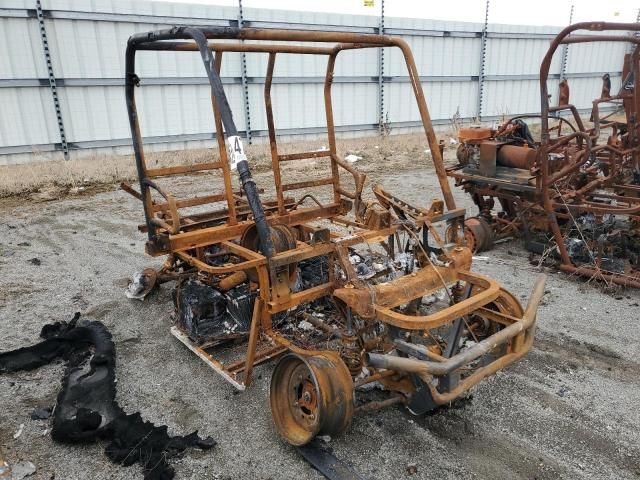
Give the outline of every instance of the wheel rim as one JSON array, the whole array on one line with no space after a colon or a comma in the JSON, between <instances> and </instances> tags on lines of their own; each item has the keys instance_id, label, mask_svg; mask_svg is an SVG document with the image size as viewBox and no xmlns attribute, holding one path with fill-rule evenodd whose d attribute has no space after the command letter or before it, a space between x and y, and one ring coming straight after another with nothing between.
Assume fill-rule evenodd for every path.
<instances>
[{"instance_id":1,"label":"wheel rim","mask_svg":"<svg viewBox=\"0 0 640 480\"><path fill-rule=\"evenodd\" d=\"M473 254L477 253L477 244L476 239L473 232L469 227L465 226L464 233L464 238L466 246L470 249Z\"/></svg>"},{"instance_id":2,"label":"wheel rim","mask_svg":"<svg viewBox=\"0 0 640 480\"><path fill-rule=\"evenodd\" d=\"M316 381L311 372L303 363L299 363L294 368L288 381L286 408L290 411L296 424L295 428L299 428L310 433L316 433L319 429L318 400L320 393Z\"/></svg>"},{"instance_id":3,"label":"wheel rim","mask_svg":"<svg viewBox=\"0 0 640 480\"><path fill-rule=\"evenodd\" d=\"M483 307L515 318L523 318L524 310L518 299L513 294L501 287L498 296L490 303ZM490 322L485 320L487 323L487 328L483 335L485 337L495 333L503 327L495 322ZM504 353L510 351L510 343L508 343L503 345Z\"/></svg>"},{"instance_id":4,"label":"wheel rim","mask_svg":"<svg viewBox=\"0 0 640 480\"><path fill-rule=\"evenodd\" d=\"M289 354L282 358L274 370L271 382L270 395L271 410L276 428L282 437L290 443L297 446L306 444L318 434L336 435L348 427L353 413L353 385L347 368L341 360L328 353L327 355L317 355L306 357L294 354Z\"/></svg>"},{"instance_id":5,"label":"wheel rim","mask_svg":"<svg viewBox=\"0 0 640 480\"><path fill-rule=\"evenodd\" d=\"M492 228L484 218L480 217L472 217L464 220L464 235L468 248L474 253L478 253L490 249L493 245L493 238L494 234Z\"/></svg>"}]
</instances>

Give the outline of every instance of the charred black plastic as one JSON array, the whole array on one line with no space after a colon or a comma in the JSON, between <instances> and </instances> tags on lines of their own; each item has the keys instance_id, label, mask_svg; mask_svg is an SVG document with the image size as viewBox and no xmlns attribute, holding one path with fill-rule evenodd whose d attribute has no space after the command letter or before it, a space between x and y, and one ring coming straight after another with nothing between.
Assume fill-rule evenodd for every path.
<instances>
[{"instance_id":1,"label":"charred black plastic","mask_svg":"<svg viewBox=\"0 0 640 480\"><path fill-rule=\"evenodd\" d=\"M168 463L168 459L179 454L189 447L212 448L216 443L210 437L203 439L194 432L186 436L169 436L166 426L157 426L142 419L139 413L126 414L115 400L116 392L115 376L116 358L115 347L110 333L101 322L78 322L79 314L69 322L58 322L43 327L41 335L45 340L34 345L8 352L0 353L0 374L37 368L59 358L67 360L67 366L53 416L51 435L55 441L70 443L84 443L101 439L110 441L104 452L113 462L128 466L138 462L143 465L144 478L148 480L166 480L174 477L174 470Z\"/></svg>"}]
</instances>

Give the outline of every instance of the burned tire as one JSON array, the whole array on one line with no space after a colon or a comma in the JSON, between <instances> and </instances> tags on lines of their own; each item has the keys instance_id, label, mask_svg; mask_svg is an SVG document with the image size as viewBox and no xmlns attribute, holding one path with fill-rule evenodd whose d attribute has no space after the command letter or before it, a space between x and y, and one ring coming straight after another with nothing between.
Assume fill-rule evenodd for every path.
<instances>
[{"instance_id":1,"label":"burned tire","mask_svg":"<svg viewBox=\"0 0 640 480\"><path fill-rule=\"evenodd\" d=\"M337 355L327 354L304 356L289 353L279 361L273 372L270 388L270 401L272 414L276 428L281 436L292 445L299 446L306 444L317 435L326 435L335 436L341 433L350 425L354 410L353 387L350 373L342 360Z\"/></svg>"}]
</instances>

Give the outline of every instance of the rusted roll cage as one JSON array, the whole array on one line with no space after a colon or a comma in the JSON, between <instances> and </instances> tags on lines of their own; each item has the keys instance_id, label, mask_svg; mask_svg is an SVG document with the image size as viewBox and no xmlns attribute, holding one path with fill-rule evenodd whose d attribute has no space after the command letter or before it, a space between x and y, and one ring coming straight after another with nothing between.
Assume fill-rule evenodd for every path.
<instances>
[{"instance_id":1,"label":"rusted roll cage","mask_svg":"<svg viewBox=\"0 0 640 480\"><path fill-rule=\"evenodd\" d=\"M471 252L462 246L461 229L465 210L456 208L411 51L403 40L387 36L344 33L224 28L179 27L131 36L126 52L126 97L141 192L125 185L125 189L143 202L146 222L140 228L148 233L147 254L169 256L156 278L180 280L176 292L177 323L171 333L240 391L250 384L254 366L282 356L271 380L271 405L277 429L292 444L304 444L320 433L336 435L347 427L353 413L402 402L420 413L453 400L485 377L518 360L532 347L536 310L544 289L544 279L538 280L525 313L517 299L493 280L470 271ZM433 202L429 209L413 207L376 186L377 205L364 205L361 197L365 178L340 157L337 151L331 93L336 58L341 51L396 46L403 54L444 199ZM140 81L135 72L136 51L199 51L211 87L219 160L200 164L150 168L145 161L134 93ZM327 55L324 100L329 148L325 151L279 153L271 97L272 81L277 54ZM268 53L264 95L276 196L274 201L261 201L219 76L223 52ZM241 287L254 296L247 335L230 332L202 340L193 329L193 317L181 323L185 290L191 280L225 300L223 293ZM224 193L178 200L157 182L158 178L221 169ZM330 177L283 184L281 164L310 158L329 158ZM380 244L384 282L357 272L352 261L356 247L365 245L371 253ZM387 400L354 407L354 388L377 381L394 394ZM210 350L241 339L247 342L245 358L229 362L214 358ZM285 335L299 313L320 334L321 341L301 340L301 334ZM327 267L309 267L312 273L325 272L313 285L298 282L303 264L313 261L326 261ZM306 192L298 201L288 193L318 187L331 188L329 204ZM445 306L421 311L423 298L444 291L449 300ZM314 302L328 300L332 318L314 317ZM222 203L223 209L184 215L183 208ZM399 274L393 265L397 249L411 261ZM332 47L265 43L261 42L332 42ZM487 341L461 351L464 335ZM340 173L345 170L353 181L354 191L347 190ZM242 189L233 192L232 168L236 168ZM447 244L440 239L436 225L447 224ZM348 226L350 234L335 232L323 225ZM445 340L432 336L439 329L449 329ZM226 43L221 40L253 41L261 43ZM400 245L400 233L411 239ZM442 368L433 368L433 362L442 362ZM397 359L414 360L410 365Z\"/></svg>"},{"instance_id":2,"label":"rusted roll cage","mask_svg":"<svg viewBox=\"0 0 640 480\"><path fill-rule=\"evenodd\" d=\"M479 171L460 166L447 172L475 199L482 213L477 221L486 228L471 225L469 237L481 237L487 229L493 229L493 235L506 236L518 231L523 233L528 244L531 229L549 232L557 246L562 270L627 286L640 287L640 271L613 272L601 265L602 252L596 252L592 265L576 265L567 249L561 227L563 223L573 224L577 216L591 214L600 220L603 215L625 216L631 223L626 233L634 235L640 212L640 186L636 184L636 174L640 172L640 133L637 117L640 105L639 82L640 37L628 35L571 35L579 31L640 31L640 25L628 23L584 22L565 27L553 40L541 63L540 74L541 114L513 117L494 132L483 128L480 140L460 139L464 142L499 151L496 162L503 167L515 168ZM561 45L587 43L592 42L625 42L634 45L633 52L624 56L623 87L633 80L633 87L613 96L607 91L593 101L592 117L593 127L586 128L577 109L568 100L569 94L567 81L562 79L558 106L551 106L547 83L552 60ZM533 144L520 138L515 142L507 135L517 122L528 117L539 117L541 122L541 142ZM606 102L623 105L625 113L625 121L600 116L600 105ZM490 214L494 198L499 199L503 209L502 216ZM593 165L597 162L605 165L604 173L596 176ZM611 129L609 139L604 143L599 139L604 128ZM563 134L561 128L566 124L571 131ZM585 181L576 181L578 174L585 176ZM551 127L551 119L559 123ZM476 242L491 245L491 241Z\"/></svg>"},{"instance_id":3,"label":"rusted roll cage","mask_svg":"<svg viewBox=\"0 0 640 480\"><path fill-rule=\"evenodd\" d=\"M134 145L139 172L142 166L138 160L138 153L141 149L139 127L136 113L133 86L137 83L134 64L136 51L200 51L212 87L214 107L216 113L216 134L219 143L224 136L218 124L220 115L226 135L233 137L237 132L227 100L221 100L222 84L218 78L222 52L240 52L269 53L269 62L265 83L265 98L270 140L274 162L274 174L279 176L279 162L303 158L300 153L296 157L278 156L275 142L275 130L271 105L270 92L276 53L324 55L328 57L324 88L324 93L329 151L333 163L337 161L334 124L331 97L331 89L336 58L341 51L367 48L398 47L403 54L428 143L433 153L434 164L447 208L454 209L455 203L447 179L443 161L424 96L413 54L405 41L399 38L379 35L333 32L307 32L309 31L224 28L201 28L177 27L172 29L133 35L128 42L126 57L126 96L132 131L137 132L134 136ZM338 43L332 47L318 47L301 45L208 43L217 39L252 41L324 42ZM278 191L279 212L282 208L282 192ZM335 183L334 193L336 200L340 193ZM337 171L337 166L332 165L333 174ZM210 52L216 52L216 61ZM189 39L194 41L171 41ZM316 151L311 156L320 156ZM231 204L229 194L226 200ZM148 235L153 235L151 228Z\"/></svg>"},{"instance_id":4,"label":"rusted roll cage","mask_svg":"<svg viewBox=\"0 0 640 480\"><path fill-rule=\"evenodd\" d=\"M547 83L552 58L560 45L593 42L623 42L635 45L631 58L632 70L635 74L630 108L627 109L627 130L630 136L630 148L617 152L620 160L612 162L611 173L608 177L585 186L577 191L578 196L587 194L601 186L611 186L616 179L615 174L622 166L624 156L631 156L631 164L637 172L640 166L640 133L637 116L640 111L640 71L639 67L640 55L640 38L630 35L587 35L576 37L569 36L578 30L599 31L625 31L640 32L640 26L636 23L584 22L569 26L562 30L552 42L542 62L540 72L541 118L541 144L537 155L541 173L538 185L541 191L544 208L548 215L550 227L561 255L561 270L589 277L597 275L618 284L640 288L640 279L625 275L607 274L594 268L574 266L567 251L556 214L558 207L552 200L556 192L550 189L556 181L578 169L590 158L592 151L601 150L612 146L596 146L600 131L599 126L598 105L602 99L595 99L594 104L594 114L595 126L593 135L585 134L584 129L552 142L549 133L549 113L554 110L550 108ZM584 138L584 147L581 160L552 175L549 171L549 154L561 143L567 143L572 139L572 135ZM575 212L614 213L634 216L640 212L640 199L618 197L619 200L629 202L627 207L617 208L598 206L588 201L581 204L569 206L569 210ZM617 99L622 99L623 95L618 95ZM623 77L622 84L627 80Z\"/></svg>"}]
</instances>

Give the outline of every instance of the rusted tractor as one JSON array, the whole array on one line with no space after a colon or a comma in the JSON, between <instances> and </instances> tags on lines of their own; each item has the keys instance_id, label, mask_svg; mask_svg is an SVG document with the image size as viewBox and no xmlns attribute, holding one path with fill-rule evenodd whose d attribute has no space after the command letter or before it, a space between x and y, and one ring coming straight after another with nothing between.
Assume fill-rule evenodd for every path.
<instances>
[{"instance_id":1,"label":"rusted tractor","mask_svg":"<svg viewBox=\"0 0 640 480\"><path fill-rule=\"evenodd\" d=\"M563 271L626 286L640 287L640 127L637 116L640 105L638 96L640 39L626 31L640 31L639 24L591 22L571 25L556 36L542 62L540 73L541 114L537 116L515 116L497 128L462 128L459 133L458 166L448 170L448 175L456 179L456 184L470 194L479 210L479 216L466 219L466 238L473 251L488 250L496 240L522 235L527 249L555 261ZM559 84L558 106L551 107L547 87L550 64L559 46L586 42L624 42L633 44L633 50L624 57L621 88L617 94L611 95L610 75L604 75L600 96L593 101L592 113L587 126L574 106L569 103L569 85L564 78ZM536 140L524 119L538 117L541 124L540 140ZM625 35L570 35L580 30L597 31L624 31Z\"/></svg>"},{"instance_id":2,"label":"rusted tractor","mask_svg":"<svg viewBox=\"0 0 640 480\"><path fill-rule=\"evenodd\" d=\"M167 256L162 270L145 272L146 282L175 280L176 319L171 333L237 389L249 387L255 365L279 358L271 379L270 405L278 433L293 445L303 445L319 434L335 436L347 428L354 413L402 403L417 415L453 401L483 379L521 358L532 347L537 307L544 290L544 278L538 279L525 310L514 296L490 278L470 271L472 255L461 239L464 210L455 206L411 51L403 40L386 36L345 33L247 29L179 27L131 36L126 53L126 96L141 191L123 187L142 201L146 220L139 228L147 233L146 252L153 256ZM375 186L375 201L361 200L365 178L337 154L331 95L334 66L340 52L381 47L397 47L404 57L444 197L427 208L414 207ZM199 51L211 88L219 154L206 163L154 168L145 161L134 89L141 82L134 70L137 51ZM271 98L271 88L276 58L288 54L326 56L327 62L324 97L329 149L287 154L279 152ZM219 74L224 51L268 54L264 94L274 184L261 186L274 193L274 200L262 200L233 120ZM177 199L161 182L195 172L214 171L222 192ZM285 166L308 158L325 164L323 177L287 183ZM300 198L289 195L302 190ZM196 214L187 210L197 205Z\"/></svg>"}]
</instances>

